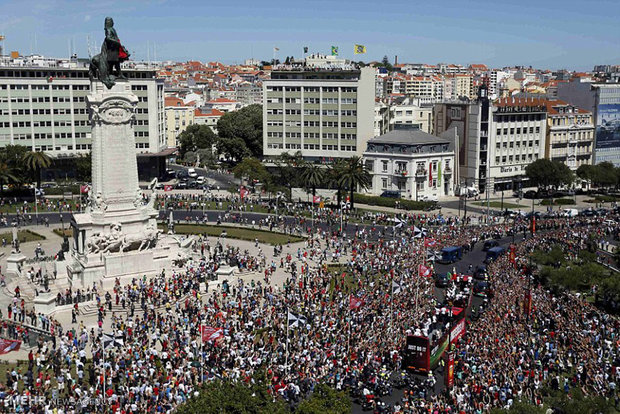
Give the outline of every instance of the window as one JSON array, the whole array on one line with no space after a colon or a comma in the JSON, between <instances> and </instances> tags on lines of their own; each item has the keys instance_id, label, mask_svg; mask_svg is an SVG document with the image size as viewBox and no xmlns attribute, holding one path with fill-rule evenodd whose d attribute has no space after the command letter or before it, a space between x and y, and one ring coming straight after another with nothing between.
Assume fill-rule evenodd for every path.
<instances>
[{"instance_id":1,"label":"window","mask_svg":"<svg viewBox=\"0 0 620 414\"><path fill-rule=\"evenodd\" d=\"M382 189L387 189L388 187L388 179L386 178L382 178Z\"/></svg>"},{"instance_id":2,"label":"window","mask_svg":"<svg viewBox=\"0 0 620 414\"><path fill-rule=\"evenodd\" d=\"M382 161L382 170L383 172L387 172L388 170L388 161Z\"/></svg>"}]
</instances>

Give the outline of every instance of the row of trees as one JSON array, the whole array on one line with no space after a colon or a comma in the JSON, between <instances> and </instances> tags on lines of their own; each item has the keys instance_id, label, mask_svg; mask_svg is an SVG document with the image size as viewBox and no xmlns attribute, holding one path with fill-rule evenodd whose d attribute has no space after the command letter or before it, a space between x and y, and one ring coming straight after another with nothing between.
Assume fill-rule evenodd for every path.
<instances>
[{"instance_id":1,"label":"row of trees","mask_svg":"<svg viewBox=\"0 0 620 414\"><path fill-rule=\"evenodd\" d=\"M356 156L346 159L340 159L327 166L304 161L300 152L291 155L285 152L275 160L273 169L270 173L260 160L252 157L245 158L234 167L233 171L236 177L246 180L251 187L255 182L261 182L265 191L274 192L286 190L289 195L293 187L303 187L315 197L317 188L329 188L337 190L337 201L339 205L345 192L349 192L351 205L353 208L353 193L359 189L365 189L371 186L371 176L360 157Z\"/></svg>"},{"instance_id":2,"label":"row of trees","mask_svg":"<svg viewBox=\"0 0 620 414\"><path fill-rule=\"evenodd\" d=\"M610 162L604 162L594 165L582 165L576 170L576 174L564 163L547 159L538 159L527 166L525 170L527 177L536 185L545 189L571 185L577 177L596 187L617 187L620 183L620 168L616 167Z\"/></svg>"},{"instance_id":3,"label":"row of trees","mask_svg":"<svg viewBox=\"0 0 620 414\"><path fill-rule=\"evenodd\" d=\"M237 111L224 114L217 123L217 135L213 132L209 126L193 124L187 127L178 137L180 159L190 164L195 164L199 159L201 164L211 166L217 161L220 155L231 161L239 161L246 157L257 157L262 156L262 105L249 105Z\"/></svg>"},{"instance_id":4,"label":"row of trees","mask_svg":"<svg viewBox=\"0 0 620 414\"><path fill-rule=\"evenodd\" d=\"M337 391L325 384L318 384L310 397L303 400L295 407L289 407L283 400L276 398L269 394L265 380L258 381L248 385L222 380L207 383L197 397L192 398L178 408L177 414L203 414L236 413L259 414L339 414L351 412L351 402L346 393L341 391Z\"/></svg>"}]
</instances>

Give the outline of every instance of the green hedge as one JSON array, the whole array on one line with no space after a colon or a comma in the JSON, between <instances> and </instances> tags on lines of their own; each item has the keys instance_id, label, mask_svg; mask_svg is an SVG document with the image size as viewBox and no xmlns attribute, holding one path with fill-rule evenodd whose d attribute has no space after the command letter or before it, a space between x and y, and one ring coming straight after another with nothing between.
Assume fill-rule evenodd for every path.
<instances>
[{"instance_id":1,"label":"green hedge","mask_svg":"<svg viewBox=\"0 0 620 414\"><path fill-rule=\"evenodd\" d=\"M368 196L354 192L354 198L353 196L354 203L357 203L369 205L395 208L397 200L399 203L399 208L406 210L426 210L435 208L437 203L425 201L418 201L385 197L372 196Z\"/></svg>"},{"instance_id":2,"label":"green hedge","mask_svg":"<svg viewBox=\"0 0 620 414\"><path fill-rule=\"evenodd\" d=\"M69 186L46 188L43 189L45 195L62 195L65 193L80 194L80 186L78 185L71 185Z\"/></svg>"},{"instance_id":3,"label":"green hedge","mask_svg":"<svg viewBox=\"0 0 620 414\"><path fill-rule=\"evenodd\" d=\"M540 204L542 205L549 206L555 205L559 206L564 205L574 205L575 203L574 199L570 198L559 198L557 199L546 199L542 200Z\"/></svg>"}]
</instances>

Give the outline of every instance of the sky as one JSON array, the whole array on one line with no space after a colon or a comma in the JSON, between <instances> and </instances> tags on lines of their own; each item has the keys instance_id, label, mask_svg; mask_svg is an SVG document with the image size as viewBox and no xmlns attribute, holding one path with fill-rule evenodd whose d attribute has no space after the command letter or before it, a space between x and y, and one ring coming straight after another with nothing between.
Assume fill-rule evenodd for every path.
<instances>
[{"instance_id":1,"label":"sky","mask_svg":"<svg viewBox=\"0 0 620 414\"><path fill-rule=\"evenodd\" d=\"M311 53L330 53L331 46L338 46L340 57L365 61L380 60L386 54L392 62L397 54L399 63L482 63L498 68L517 65L548 69L591 70L595 64L620 64L620 0L565 0L560 2L539 0L521 0L517 2L477 0L392 1L342 0L297 2L293 1L137 0L37 0L0 0L0 34L6 35L5 50L18 50L23 56L33 52L47 56L68 57L71 49L81 57L86 57L99 52L104 35L103 26L105 16L113 16L118 36L136 60L191 60L210 61L217 60L227 64L241 63L248 58L271 60L274 47L278 47L277 57L302 56L305 45ZM366 45L367 55L353 55L354 44Z\"/></svg>"}]
</instances>

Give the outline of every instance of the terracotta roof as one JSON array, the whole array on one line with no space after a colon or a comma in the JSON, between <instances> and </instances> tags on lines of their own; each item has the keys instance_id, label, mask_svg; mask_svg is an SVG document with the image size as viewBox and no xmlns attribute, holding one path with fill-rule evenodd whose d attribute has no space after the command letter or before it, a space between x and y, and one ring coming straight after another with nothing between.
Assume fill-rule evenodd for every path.
<instances>
[{"instance_id":1,"label":"terracotta roof","mask_svg":"<svg viewBox=\"0 0 620 414\"><path fill-rule=\"evenodd\" d=\"M237 103L237 101L224 98L216 98L206 102L209 103Z\"/></svg>"},{"instance_id":2,"label":"terracotta roof","mask_svg":"<svg viewBox=\"0 0 620 414\"><path fill-rule=\"evenodd\" d=\"M175 97L165 97L165 106L168 107L180 107L185 106L182 99Z\"/></svg>"},{"instance_id":3,"label":"terracotta roof","mask_svg":"<svg viewBox=\"0 0 620 414\"><path fill-rule=\"evenodd\" d=\"M211 117L222 116L226 113L213 108L210 112L203 113L200 109L199 109L198 108L194 110L194 113L195 117Z\"/></svg>"},{"instance_id":4,"label":"terracotta roof","mask_svg":"<svg viewBox=\"0 0 620 414\"><path fill-rule=\"evenodd\" d=\"M575 109L576 113L583 114L590 114L590 112L586 110L579 108L564 101L559 99L554 99L552 100L548 99L544 101L547 111L550 115L567 115L565 114L560 114L556 108L562 106L571 106Z\"/></svg>"}]
</instances>

